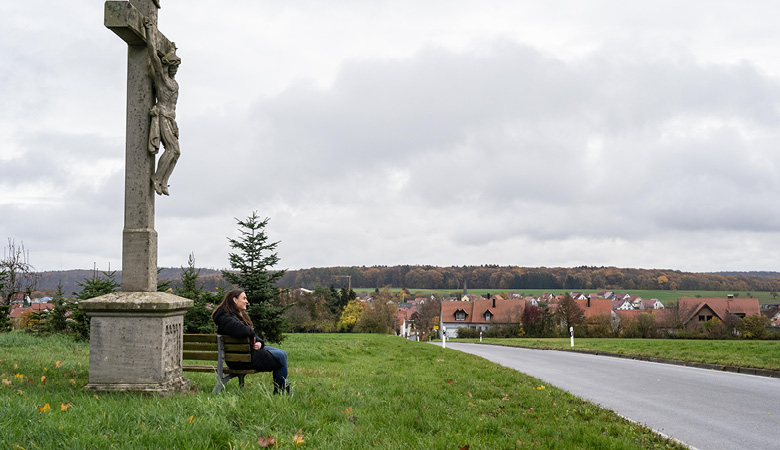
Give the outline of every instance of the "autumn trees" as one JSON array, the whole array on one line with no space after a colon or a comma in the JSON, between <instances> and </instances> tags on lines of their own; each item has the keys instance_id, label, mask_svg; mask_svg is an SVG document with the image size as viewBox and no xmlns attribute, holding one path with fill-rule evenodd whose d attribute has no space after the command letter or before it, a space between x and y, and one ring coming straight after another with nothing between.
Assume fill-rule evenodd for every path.
<instances>
[{"instance_id":1,"label":"autumn trees","mask_svg":"<svg viewBox=\"0 0 780 450\"><path fill-rule=\"evenodd\" d=\"M532 289L569 290L624 290L647 289L689 290L780 291L780 277L728 275L706 273L691 273L669 270L582 266L569 268L535 268L511 266L454 266L446 267L405 265L404 266L338 267L305 269L289 271L280 279L280 284L286 286L299 286L311 288L318 285L327 286L337 281L339 277L350 276L353 287L374 288L385 286L414 289L433 289L445 292L461 291L465 285L473 289L502 289L509 290Z\"/></svg>"}]
</instances>

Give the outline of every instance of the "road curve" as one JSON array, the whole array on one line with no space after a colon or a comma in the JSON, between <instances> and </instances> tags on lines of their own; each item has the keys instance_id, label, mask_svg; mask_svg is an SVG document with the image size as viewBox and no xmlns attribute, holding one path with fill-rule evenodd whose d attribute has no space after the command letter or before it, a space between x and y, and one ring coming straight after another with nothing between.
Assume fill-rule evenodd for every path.
<instances>
[{"instance_id":1,"label":"road curve","mask_svg":"<svg viewBox=\"0 0 780 450\"><path fill-rule=\"evenodd\" d=\"M595 355L559 351L530 349L478 344L452 343L448 342L446 348L467 352L532 376L678 440L699 450L742 449L780 450L780 379Z\"/></svg>"}]
</instances>

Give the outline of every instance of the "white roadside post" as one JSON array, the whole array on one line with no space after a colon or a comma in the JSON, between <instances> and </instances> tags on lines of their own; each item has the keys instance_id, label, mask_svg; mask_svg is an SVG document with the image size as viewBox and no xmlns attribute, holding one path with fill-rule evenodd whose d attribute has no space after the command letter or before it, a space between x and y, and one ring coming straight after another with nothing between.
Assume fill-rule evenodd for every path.
<instances>
[{"instance_id":1,"label":"white roadside post","mask_svg":"<svg viewBox=\"0 0 780 450\"><path fill-rule=\"evenodd\" d=\"M480 342L482 342L482 331L480 331Z\"/></svg>"},{"instance_id":2,"label":"white roadside post","mask_svg":"<svg viewBox=\"0 0 780 450\"><path fill-rule=\"evenodd\" d=\"M573 327L570 327L570 335L571 347L574 347L574 338Z\"/></svg>"},{"instance_id":3,"label":"white roadside post","mask_svg":"<svg viewBox=\"0 0 780 450\"><path fill-rule=\"evenodd\" d=\"M446 327L442 327L442 348L446 348Z\"/></svg>"}]
</instances>

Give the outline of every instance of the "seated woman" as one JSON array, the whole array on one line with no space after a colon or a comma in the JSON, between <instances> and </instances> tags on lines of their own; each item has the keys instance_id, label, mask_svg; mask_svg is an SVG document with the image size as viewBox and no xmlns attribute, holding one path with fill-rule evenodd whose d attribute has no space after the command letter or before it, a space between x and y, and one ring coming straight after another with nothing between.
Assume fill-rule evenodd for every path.
<instances>
[{"instance_id":1,"label":"seated woman","mask_svg":"<svg viewBox=\"0 0 780 450\"><path fill-rule=\"evenodd\" d=\"M212 313L212 319L217 325L217 333L234 337L250 337L253 343L250 362L226 362L231 369L249 369L266 372L273 371L274 394L281 392L289 392L287 361L287 355L285 351L265 345L262 339L255 333L252 322L246 311L249 304L245 292L241 290L233 290L228 292L223 300Z\"/></svg>"}]
</instances>

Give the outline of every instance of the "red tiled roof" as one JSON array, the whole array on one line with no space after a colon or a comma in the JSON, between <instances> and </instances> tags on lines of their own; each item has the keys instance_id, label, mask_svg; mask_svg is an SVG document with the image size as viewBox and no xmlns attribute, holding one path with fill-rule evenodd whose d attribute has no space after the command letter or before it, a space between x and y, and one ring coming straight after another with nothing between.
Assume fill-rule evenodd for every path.
<instances>
[{"instance_id":1,"label":"red tiled roof","mask_svg":"<svg viewBox=\"0 0 780 450\"><path fill-rule=\"evenodd\" d=\"M457 322L486 324L489 323L520 323L520 319L525 305L525 301L521 299L504 299L499 296L495 298L488 299L482 298L478 299L472 302L451 302L445 301L441 303L441 320L444 322L455 322L455 313L463 310L466 314L466 320ZM492 316L490 320L485 320L485 313L489 311Z\"/></svg>"},{"instance_id":2,"label":"red tiled roof","mask_svg":"<svg viewBox=\"0 0 780 450\"><path fill-rule=\"evenodd\" d=\"M701 310L705 306L712 310L717 317L722 320L729 314L743 314L746 316L756 315L760 314L760 307L757 299L753 298L680 298L678 301L678 306L683 316L685 322L687 322Z\"/></svg>"},{"instance_id":3,"label":"red tiled roof","mask_svg":"<svg viewBox=\"0 0 780 450\"><path fill-rule=\"evenodd\" d=\"M45 303L33 303L28 307L20 307L22 306L13 307L9 313L9 318L19 318L24 311L31 310L34 312L39 312L44 310L53 309L55 306L51 303L47 302Z\"/></svg>"},{"instance_id":4,"label":"red tiled roof","mask_svg":"<svg viewBox=\"0 0 780 450\"><path fill-rule=\"evenodd\" d=\"M582 300L574 300L583 311L586 319L594 316L611 315L612 308L612 304L611 300L601 299L586 299Z\"/></svg>"}]
</instances>

